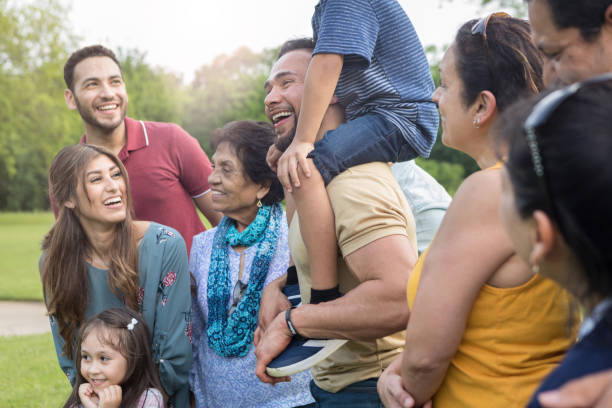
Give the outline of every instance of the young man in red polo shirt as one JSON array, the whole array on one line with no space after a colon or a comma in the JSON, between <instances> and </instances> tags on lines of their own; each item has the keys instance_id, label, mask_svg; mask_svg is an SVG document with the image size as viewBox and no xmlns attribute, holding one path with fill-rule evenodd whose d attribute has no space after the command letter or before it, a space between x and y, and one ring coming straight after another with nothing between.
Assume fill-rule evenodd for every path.
<instances>
[{"instance_id":1,"label":"young man in red polo shirt","mask_svg":"<svg viewBox=\"0 0 612 408\"><path fill-rule=\"evenodd\" d=\"M160 223L174 228L180 232L190 252L192 237L205 229L194 207L194 203L213 225L217 225L222 215L212 209L208 178L211 171L210 161L196 140L176 124L139 121L126 117L128 97L120 65L112 51L100 45L95 45L80 49L72 54L64 66L64 77L67 87L64 95L68 107L79 112L86 130L79 142L102 146L109 149L121 159L128 171L136 218Z\"/></svg>"}]
</instances>

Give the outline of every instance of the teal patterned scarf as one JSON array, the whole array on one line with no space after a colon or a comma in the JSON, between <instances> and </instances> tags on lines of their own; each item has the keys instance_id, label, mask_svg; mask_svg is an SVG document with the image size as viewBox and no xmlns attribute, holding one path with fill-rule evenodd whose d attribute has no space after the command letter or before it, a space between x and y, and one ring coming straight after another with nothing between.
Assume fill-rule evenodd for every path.
<instances>
[{"instance_id":1,"label":"teal patterned scarf","mask_svg":"<svg viewBox=\"0 0 612 408\"><path fill-rule=\"evenodd\" d=\"M214 237L207 284L208 314L208 322L207 333L209 346L219 354L226 357L245 356L250 348L257 323L259 304L263 287L272 258L275 252L282 219L282 207L278 203L271 206L264 206L260 208L254 220L243 232L239 233L236 229L234 221L226 217L221 220ZM232 288L229 267L229 246L251 246L257 243L257 251L251 266L248 284L245 293L232 314L228 318L228 305Z\"/></svg>"}]
</instances>

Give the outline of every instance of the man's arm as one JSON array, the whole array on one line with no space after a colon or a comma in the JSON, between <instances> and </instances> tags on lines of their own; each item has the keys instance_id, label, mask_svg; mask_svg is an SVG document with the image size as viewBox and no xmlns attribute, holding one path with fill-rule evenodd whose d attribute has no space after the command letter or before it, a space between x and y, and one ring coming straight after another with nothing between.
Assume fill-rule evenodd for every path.
<instances>
[{"instance_id":1,"label":"man's arm","mask_svg":"<svg viewBox=\"0 0 612 408\"><path fill-rule=\"evenodd\" d=\"M291 303L287 298L282 291L286 284L287 278L287 274L283 274L278 278L271 282L263 289L260 302L260 306L258 316L258 325L254 334L254 344L257 346L263 333L278 314L291 307Z\"/></svg>"},{"instance_id":2,"label":"man's arm","mask_svg":"<svg viewBox=\"0 0 612 408\"><path fill-rule=\"evenodd\" d=\"M410 313L405 296L405 289L409 274L416 261L416 252L405 235L391 235L375 240L346 256L346 263L361 283L343 296L333 301L312 305L303 305L291 311L291 318L297 331L302 335L312 338L342 338L358 340L369 340L385 336L405 328ZM291 334L286 324L284 312L278 314L259 341L256 350L257 361L256 374L263 382L274 383L288 380L285 378L273 378L267 375L265 369L270 361L284 350L291 340Z\"/></svg>"},{"instance_id":3,"label":"man's arm","mask_svg":"<svg viewBox=\"0 0 612 408\"><path fill-rule=\"evenodd\" d=\"M217 226L222 218L223 215L219 212L213 209L212 204L212 196L209 191L202 195L194 199L195 204L202 213L209 221L213 227Z\"/></svg>"},{"instance_id":4,"label":"man's arm","mask_svg":"<svg viewBox=\"0 0 612 408\"><path fill-rule=\"evenodd\" d=\"M361 283L343 296L333 301L314 305L305 305L292 311L292 322L301 335L311 338L344 338L354 340L369 340L382 337L401 330L405 329L408 320L409 310L405 295L405 290L409 274L416 263L416 251L411 245L407 237L402 235L392 235L375 240L350 254L344 260Z\"/></svg>"}]
</instances>

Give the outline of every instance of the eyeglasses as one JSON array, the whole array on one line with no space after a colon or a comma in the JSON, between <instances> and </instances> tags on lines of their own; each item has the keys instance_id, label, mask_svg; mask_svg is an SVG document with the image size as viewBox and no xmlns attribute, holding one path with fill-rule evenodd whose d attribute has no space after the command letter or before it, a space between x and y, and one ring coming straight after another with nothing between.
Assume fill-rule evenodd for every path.
<instances>
[{"instance_id":1,"label":"eyeglasses","mask_svg":"<svg viewBox=\"0 0 612 408\"><path fill-rule=\"evenodd\" d=\"M243 282L239 279L236 283L233 289L232 295L233 297L233 302L228 312L228 316L231 316L232 314L236 309L243 296L246 291L248 284Z\"/></svg>"},{"instance_id":2,"label":"eyeglasses","mask_svg":"<svg viewBox=\"0 0 612 408\"><path fill-rule=\"evenodd\" d=\"M512 18L509 14L505 12L494 12L485 17L481 19L472 26L471 33L472 35L481 34L483 38L483 41L486 47L487 41L487 36L486 32L488 24L492 17L501 18Z\"/></svg>"},{"instance_id":3,"label":"eyeglasses","mask_svg":"<svg viewBox=\"0 0 612 408\"><path fill-rule=\"evenodd\" d=\"M524 123L523 127L535 172L538 177L541 187L546 197L547 204L549 209L554 212L551 196L546 181L544 165L538 144L537 139L536 129L544 125L559 106L584 86L612 80L612 73L606 73L568 86L554 91L543 98L534 106Z\"/></svg>"}]
</instances>

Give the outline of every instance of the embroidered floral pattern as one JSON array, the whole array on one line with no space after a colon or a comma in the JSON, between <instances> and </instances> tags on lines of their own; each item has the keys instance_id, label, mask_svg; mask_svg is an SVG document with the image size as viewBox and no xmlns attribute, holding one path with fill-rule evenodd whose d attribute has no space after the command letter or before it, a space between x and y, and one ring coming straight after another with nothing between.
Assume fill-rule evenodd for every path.
<instances>
[{"instance_id":1,"label":"embroidered floral pattern","mask_svg":"<svg viewBox=\"0 0 612 408\"><path fill-rule=\"evenodd\" d=\"M168 298L167 296L163 296L162 300L161 302L163 308L166 305Z\"/></svg>"},{"instance_id":2,"label":"embroidered floral pattern","mask_svg":"<svg viewBox=\"0 0 612 408\"><path fill-rule=\"evenodd\" d=\"M172 271L170 271L164 278L162 282L162 283L164 287L168 287L174 284L176 280L176 273Z\"/></svg>"},{"instance_id":3,"label":"embroidered floral pattern","mask_svg":"<svg viewBox=\"0 0 612 408\"><path fill-rule=\"evenodd\" d=\"M144 288L139 288L139 292L137 298L137 302L139 306L142 306L143 301L144 297Z\"/></svg>"},{"instance_id":4,"label":"embroidered floral pattern","mask_svg":"<svg viewBox=\"0 0 612 408\"><path fill-rule=\"evenodd\" d=\"M185 334L188 338L191 344L192 342L193 344L192 337L192 323L189 323L186 328L185 333Z\"/></svg>"}]
</instances>

